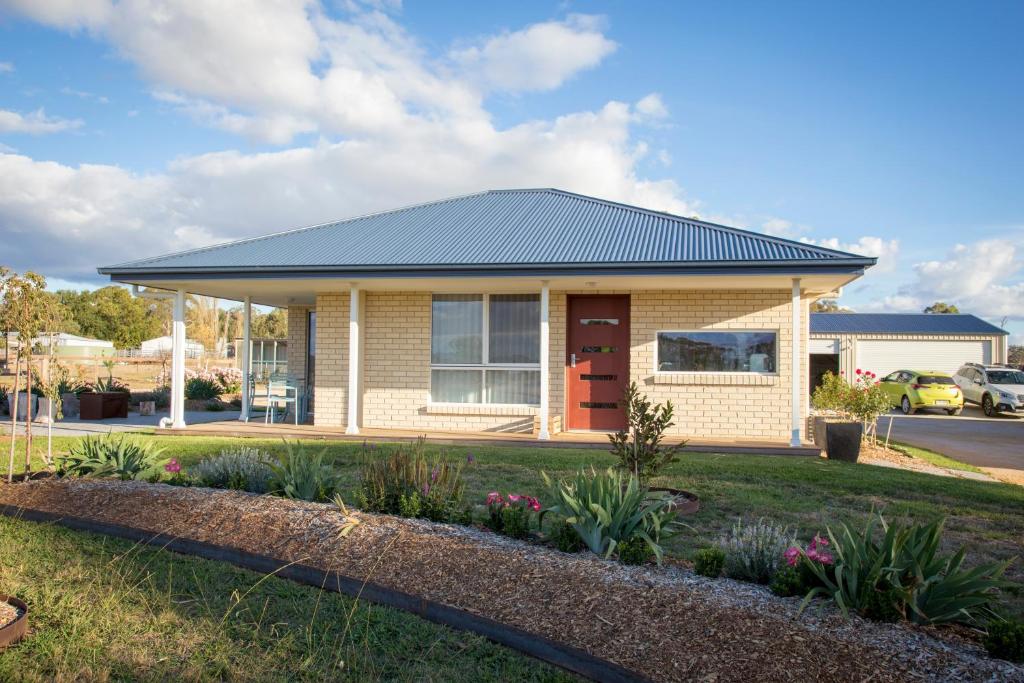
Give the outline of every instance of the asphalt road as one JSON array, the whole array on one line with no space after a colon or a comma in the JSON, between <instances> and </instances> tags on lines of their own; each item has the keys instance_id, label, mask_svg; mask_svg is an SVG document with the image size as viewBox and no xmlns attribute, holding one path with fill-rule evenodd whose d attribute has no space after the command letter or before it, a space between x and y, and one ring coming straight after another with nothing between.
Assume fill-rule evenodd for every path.
<instances>
[{"instance_id":1,"label":"asphalt road","mask_svg":"<svg viewBox=\"0 0 1024 683\"><path fill-rule=\"evenodd\" d=\"M1002 415L992 418L986 418L980 408L968 404L960 416L951 416L938 412L926 412L906 417L895 410L890 439L928 449L981 468L995 468L1024 471L1024 414ZM888 427L888 417L882 417L879 421L879 432L883 437Z\"/></svg>"}]
</instances>

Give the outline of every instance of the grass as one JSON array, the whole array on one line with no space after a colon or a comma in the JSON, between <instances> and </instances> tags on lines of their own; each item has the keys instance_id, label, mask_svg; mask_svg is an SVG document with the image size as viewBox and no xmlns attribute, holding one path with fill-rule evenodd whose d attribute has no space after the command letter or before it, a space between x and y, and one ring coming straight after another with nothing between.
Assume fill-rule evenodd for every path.
<instances>
[{"instance_id":1,"label":"grass","mask_svg":"<svg viewBox=\"0 0 1024 683\"><path fill-rule=\"evenodd\" d=\"M0 588L24 599L30 606L31 637L0 655L0 680L208 680L503 681L569 681L572 677L473 635L457 632L393 609L367 605L346 597L213 562L119 540L11 518L0 518Z\"/></svg>"},{"instance_id":2,"label":"grass","mask_svg":"<svg viewBox=\"0 0 1024 683\"><path fill-rule=\"evenodd\" d=\"M893 442L890 446L901 451L905 452L909 455L919 458L937 466L949 469L970 472L980 474L985 474L982 470L972 465L954 459L939 453L926 449L917 447L902 443Z\"/></svg>"},{"instance_id":3,"label":"grass","mask_svg":"<svg viewBox=\"0 0 1024 683\"><path fill-rule=\"evenodd\" d=\"M873 510L883 511L886 517L923 522L946 516L946 550L951 551L962 544L966 546L970 563L1021 556L1024 545L1024 487L919 473L905 470L795 456L760 456L686 453L653 484L694 491L701 499L701 511L685 520L691 528L667 542L669 555L691 559L698 549L716 543L738 517L766 517L794 527L804 539L840 520L858 524ZM482 504L489 490L535 495L547 502L540 476L541 469L555 477L568 476L584 465L607 467L614 463L608 450L493 446L427 446L463 462L471 452L475 462L464 467L467 501ZM186 466L240 443L278 453L284 449L281 440L167 436L138 436L165 446L164 457L175 457ZM343 495L349 502L358 483L358 464L362 444L348 442L305 441L305 447L325 450L343 477ZM1024 563L1018 560L1010 567L1010 578L1024 582ZM1013 612L1024 616L1024 597L1012 596L1008 605ZM66 451L72 439L55 439L54 452ZM35 440L34 451L45 451L45 439Z\"/></svg>"}]
</instances>

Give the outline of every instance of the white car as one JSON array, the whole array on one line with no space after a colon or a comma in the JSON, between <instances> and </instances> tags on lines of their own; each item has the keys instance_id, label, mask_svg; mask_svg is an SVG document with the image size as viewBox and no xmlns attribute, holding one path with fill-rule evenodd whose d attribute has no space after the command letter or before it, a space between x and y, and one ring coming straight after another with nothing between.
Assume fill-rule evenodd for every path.
<instances>
[{"instance_id":1,"label":"white car","mask_svg":"<svg viewBox=\"0 0 1024 683\"><path fill-rule=\"evenodd\" d=\"M1024 372L1010 367L968 363L961 367L954 376L954 380L963 393L965 402L975 403L981 406L986 416L993 416L1000 412L1024 412Z\"/></svg>"}]
</instances>

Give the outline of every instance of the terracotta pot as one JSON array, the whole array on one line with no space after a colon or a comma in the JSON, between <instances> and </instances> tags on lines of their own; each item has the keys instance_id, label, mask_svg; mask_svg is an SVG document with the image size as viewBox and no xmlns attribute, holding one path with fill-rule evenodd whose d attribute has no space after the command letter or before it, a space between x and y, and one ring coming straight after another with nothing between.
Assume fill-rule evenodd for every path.
<instances>
[{"instance_id":1,"label":"terracotta pot","mask_svg":"<svg viewBox=\"0 0 1024 683\"><path fill-rule=\"evenodd\" d=\"M826 452L829 459L851 462L857 462L863 434L863 425L859 422L831 422L826 425Z\"/></svg>"},{"instance_id":2,"label":"terracotta pot","mask_svg":"<svg viewBox=\"0 0 1024 683\"><path fill-rule=\"evenodd\" d=\"M15 607L21 611L21 615L14 621L4 626L0 627L0 649L16 643L24 637L27 631L28 619L28 607L24 602L17 598L0 594L0 602L5 602Z\"/></svg>"}]
</instances>

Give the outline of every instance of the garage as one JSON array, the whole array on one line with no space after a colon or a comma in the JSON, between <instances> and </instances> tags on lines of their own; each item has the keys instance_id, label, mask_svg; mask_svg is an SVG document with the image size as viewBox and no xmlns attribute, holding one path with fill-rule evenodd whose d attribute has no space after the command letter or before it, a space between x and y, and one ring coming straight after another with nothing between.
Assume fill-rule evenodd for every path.
<instances>
[{"instance_id":1,"label":"garage","mask_svg":"<svg viewBox=\"0 0 1024 683\"><path fill-rule=\"evenodd\" d=\"M991 363L1006 363L1008 332L974 315L958 314L892 314L812 313L809 320L810 336L808 347L811 389L816 387L825 373L839 371L852 375L857 368L870 370L881 376L899 369L932 370L953 373L966 362Z\"/></svg>"},{"instance_id":2,"label":"garage","mask_svg":"<svg viewBox=\"0 0 1024 683\"><path fill-rule=\"evenodd\" d=\"M900 369L909 369L932 370L954 374L965 362L992 363L992 341L947 341L876 340L862 339L857 342L855 363L858 367L871 370L877 374L883 376Z\"/></svg>"}]
</instances>

